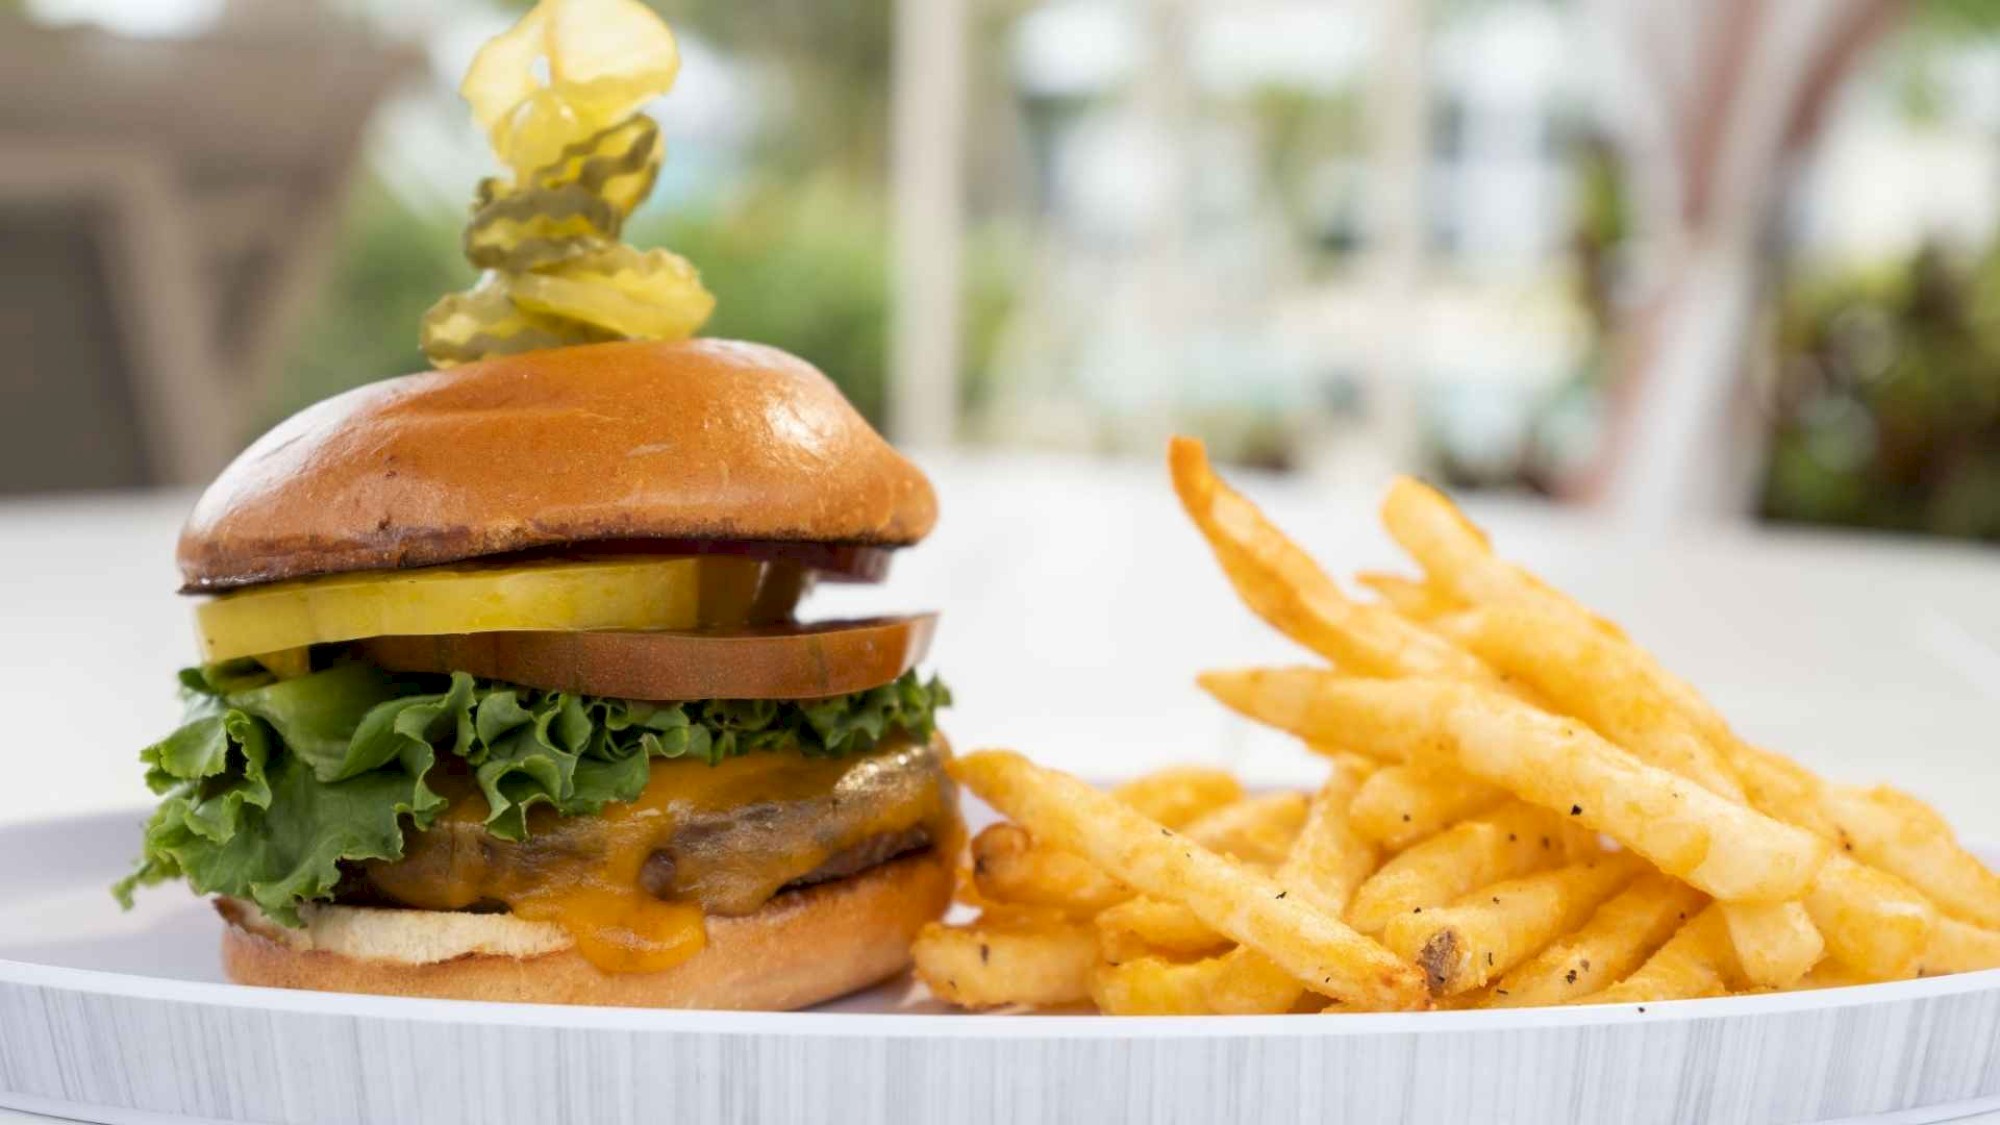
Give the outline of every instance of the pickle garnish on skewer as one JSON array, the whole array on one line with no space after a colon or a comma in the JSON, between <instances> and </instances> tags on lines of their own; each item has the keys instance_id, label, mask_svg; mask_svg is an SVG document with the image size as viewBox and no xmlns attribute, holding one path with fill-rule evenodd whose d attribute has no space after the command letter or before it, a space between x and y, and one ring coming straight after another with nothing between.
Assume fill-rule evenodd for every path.
<instances>
[{"instance_id":1,"label":"pickle garnish on skewer","mask_svg":"<svg viewBox=\"0 0 2000 1125\"><path fill-rule=\"evenodd\" d=\"M512 174L482 181L464 237L465 256L485 272L473 289L441 299L424 317L421 344L434 365L450 366L497 354L620 338L681 339L694 335L715 304L691 263L664 250L641 252L619 243L624 223L650 192L663 160L664 146L657 124L640 112L646 103L670 89L678 73L679 55L670 30L638 0L543 0L511 29L484 45L460 88L498 157Z\"/></svg>"}]
</instances>

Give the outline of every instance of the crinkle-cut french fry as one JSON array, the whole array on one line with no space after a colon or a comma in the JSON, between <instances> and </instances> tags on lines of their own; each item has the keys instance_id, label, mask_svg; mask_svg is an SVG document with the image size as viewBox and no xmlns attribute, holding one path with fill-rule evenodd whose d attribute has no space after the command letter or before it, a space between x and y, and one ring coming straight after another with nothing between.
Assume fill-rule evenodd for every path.
<instances>
[{"instance_id":1,"label":"crinkle-cut french fry","mask_svg":"<svg viewBox=\"0 0 2000 1125\"><path fill-rule=\"evenodd\" d=\"M1177 494L1243 602L1280 632L1340 665L1371 674L1406 675L1413 674L1452 675L1490 683L1496 680L1477 659L1383 606L1360 603L1345 596L1317 563L1215 474L1199 441L1179 436L1170 444L1169 461Z\"/></svg>"},{"instance_id":2,"label":"crinkle-cut french fry","mask_svg":"<svg viewBox=\"0 0 2000 1125\"><path fill-rule=\"evenodd\" d=\"M1396 916L1444 906L1479 888L1568 862L1583 842L1549 811L1513 800L1479 817L1459 823L1392 858L1357 888L1347 910L1347 920L1356 930L1372 936L1381 934Z\"/></svg>"},{"instance_id":3,"label":"crinkle-cut french fry","mask_svg":"<svg viewBox=\"0 0 2000 1125\"><path fill-rule=\"evenodd\" d=\"M1170 828L1178 829L1208 812L1243 799L1245 793L1239 780L1227 771L1210 767L1182 766L1158 770L1117 786L1112 792L1114 796L1148 818Z\"/></svg>"},{"instance_id":4,"label":"crinkle-cut french fry","mask_svg":"<svg viewBox=\"0 0 2000 1125\"><path fill-rule=\"evenodd\" d=\"M1573 1002L1591 1004L1639 1003L1726 995L1747 985L1735 957L1720 910L1713 904L1689 921L1634 973L1616 985Z\"/></svg>"},{"instance_id":5,"label":"crinkle-cut french fry","mask_svg":"<svg viewBox=\"0 0 2000 1125\"><path fill-rule=\"evenodd\" d=\"M1905 979L1915 974L1939 917L1934 906L1907 883L1886 872L1855 862L1838 850L1829 857L1804 902L1814 922L1824 936L1829 957L1877 981Z\"/></svg>"},{"instance_id":6,"label":"crinkle-cut french fry","mask_svg":"<svg viewBox=\"0 0 2000 1125\"><path fill-rule=\"evenodd\" d=\"M1075 851L1142 893L1184 902L1206 923L1238 943L1258 949L1311 989L1357 1008L1399 1010L1422 1008L1428 999L1419 973L1302 897L1291 897L1273 879L1241 867L1142 817L1117 800L1062 772L1039 767L1011 751L984 751L957 758L948 767L959 782L1039 838Z\"/></svg>"},{"instance_id":7,"label":"crinkle-cut french fry","mask_svg":"<svg viewBox=\"0 0 2000 1125\"><path fill-rule=\"evenodd\" d=\"M1138 896L1102 911L1095 919L1102 956L1108 961L1121 962L1147 957L1165 956L1176 959L1212 955L1224 951L1231 942L1205 923L1186 904L1145 896Z\"/></svg>"},{"instance_id":8,"label":"crinkle-cut french fry","mask_svg":"<svg viewBox=\"0 0 2000 1125\"><path fill-rule=\"evenodd\" d=\"M1580 719L1606 738L1644 761L1702 785L1718 795L1742 802L1745 791L1723 753L1686 717L1660 681L1658 664L1627 640L1607 634L1577 614L1559 611L1546 604L1516 601L1482 606L1439 623L1435 626L1475 654L1495 670L1530 685L1553 711Z\"/></svg>"},{"instance_id":9,"label":"crinkle-cut french fry","mask_svg":"<svg viewBox=\"0 0 2000 1125\"><path fill-rule=\"evenodd\" d=\"M1664 870L1725 901L1777 901L1801 897L1810 886L1830 848L1824 840L1763 815L1641 761L1573 721L1554 717L1506 696L1459 682L1415 680L1357 680L1313 668L1204 674L1200 683L1221 701L1249 717L1313 738L1339 728L1350 742L1408 760L1448 764L1607 835Z\"/></svg>"},{"instance_id":10,"label":"crinkle-cut french fry","mask_svg":"<svg viewBox=\"0 0 2000 1125\"><path fill-rule=\"evenodd\" d=\"M1098 960L1095 934L1088 924L1065 921L1028 922L983 918L968 927L928 923L911 945L916 974L938 998L964 1008L985 1008L1011 1005L1054 1006L1088 1000L1091 973Z\"/></svg>"},{"instance_id":11,"label":"crinkle-cut french fry","mask_svg":"<svg viewBox=\"0 0 2000 1125\"><path fill-rule=\"evenodd\" d=\"M1794 985L1821 960L1827 944L1803 903L1797 901L1722 904L1722 912L1734 951L1748 981L1756 987L1785 988Z\"/></svg>"},{"instance_id":12,"label":"crinkle-cut french fry","mask_svg":"<svg viewBox=\"0 0 2000 1125\"><path fill-rule=\"evenodd\" d=\"M1131 897L1133 892L1073 852L1040 844L1018 825L997 822L974 836L970 848L974 885L984 900L1057 908L1084 920Z\"/></svg>"},{"instance_id":13,"label":"crinkle-cut french fry","mask_svg":"<svg viewBox=\"0 0 2000 1125\"><path fill-rule=\"evenodd\" d=\"M1707 897L1688 885L1656 872L1646 872L1598 909L1581 928L1554 943L1506 975L1480 997L1480 1007L1544 1006L1564 1004L1600 992L1634 972L1708 902Z\"/></svg>"},{"instance_id":14,"label":"crinkle-cut french fry","mask_svg":"<svg viewBox=\"0 0 2000 1125\"><path fill-rule=\"evenodd\" d=\"M1434 996L1452 996L1482 987L1563 935L1581 926L1599 904L1631 880L1642 864L1628 853L1612 853L1483 887L1442 906L1419 913L1403 913L1392 918L1381 936L1385 946L1423 969Z\"/></svg>"},{"instance_id":15,"label":"crinkle-cut french fry","mask_svg":"<svg viewBox=\"0 0 2000 1125\"><path fill-rule=\"evenodd\" d=\"M1306 819L1309 802L1305 794L1291 790L1256 795L1210 811L1183 826L1183 833L1210 850L1245 862L1274 866L1284 860Z\"/></svg>"},{"instance_id":16,"label":"crinkle-cut french fry","mask_svg":"<svg viewBox=\"0 0 2000 1125\"><path fill-rule=\"evenodd\" d=\"M1378 595L1382 602L1407 619L1421 623L1427 623L1462 609L1464 605L1439 588L1425 581L1377 571L1363 571L1354 575L1356 583Z\"/></svg>"},{"instance_id":17,"label":"crinkle-cut french fry","mask_svg":"<svg viewBox=\"0 0 2000 1125\"><path fill-rule=\"evenodd\" d=\"M1986 929L2000 929L2000 876L1959 845L1949 824L1925 803L1886 786L1868 790L1845 786L1826 786L1822 797L1856 858L1902 878L1932 900L1942 912Z\"/></svg>"},{"instance_id":18,"label":"crinkle-cut french fry","mask_svg":"<svg viewBox=\"0 0 2000 1125\"><path fill-rule=\"evenodd\" d=\"M1360 786L1349 814L1356 832L1395 853L1462 820L1495 807L1508 798L1506 791L1470 778L1455 770L1436 770L1402 763L1381 767Z\"/></svg>"},{"instance_id":19,"label":"crinkle-cut french fry","mask_svg":"<svg viewBox=\"0 0 2000 1125\"><path fill-rule=\"evenodd\" d=\"M2000 968L2000 933L1972 925L1954 918L1940 918L1923 955L1919 976L1931 976Z\"/></svg>"}]
</instances>

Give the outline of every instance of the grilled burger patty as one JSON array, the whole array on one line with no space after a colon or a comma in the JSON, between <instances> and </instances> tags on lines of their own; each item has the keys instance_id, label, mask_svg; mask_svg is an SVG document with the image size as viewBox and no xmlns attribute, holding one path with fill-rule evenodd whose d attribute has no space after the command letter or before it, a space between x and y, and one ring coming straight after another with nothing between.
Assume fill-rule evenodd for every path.
<instances>
[{"instance_id":1,"label":"grilled burger patty","mask_svg":"<svg viewBox=\"0 0 2000 1125\"><path fill-rule=\"evenodd\" d=\"M346 905L390 905L435 910L499 910L508 899L553 883L628 877L661 900L696 903L708 914L731 917L754 912L782 890L851 876L900 856L942 843L956 798L939 743L920 743L892 735L867 754L802 760L791 754L754 754L713 765L698 761L655 761L648 787L637 801L607 806L602 816L557 817L540 808L530 815L530 835L520 842L498 839L484 830L485 804L468 778L445 778L439 786L452 804L429 829L407 835L403 859L352 865L334 900Z\"/></svg>"}]
</instances>

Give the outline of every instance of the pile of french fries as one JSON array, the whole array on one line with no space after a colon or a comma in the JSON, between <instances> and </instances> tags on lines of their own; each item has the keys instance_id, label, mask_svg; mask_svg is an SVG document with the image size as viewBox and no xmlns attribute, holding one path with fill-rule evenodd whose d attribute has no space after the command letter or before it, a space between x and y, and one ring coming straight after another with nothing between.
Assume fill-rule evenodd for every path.
<instances>
[{"instance_id":1,"label":"pile of french fries","mask_svg":"<svg viewBox=\"0 0 2000 1125\"><path fill-rule=\"evenodd\" d=\"M1007 818L974 837L958 894L977 920L928 926L913 947L917 974L936 997L966 1008L1092 1006L1107 1014L1268 1014L1655 1002L1775 990L1849 985L2000 967L2000 877L1962 847L1935 811L1898 791L1832 785L1779 754L1744 742L1703 698L1610 624L1501 557L1442 494L1407 479L1391 486L1381 518L1422 576L1358 575L1372 598L1350 598L1309 556L1215 475L1199 442L1176 438L1169 456L1177 494L1245 605L1325 662L1309 667L1208 672L1199 683L1228 708L1298 737L1333 766L1317 791L1251 794L1222 770L1171 768L1106 792L1005 750L970 753L953 763L953 775Z\"/></svg>"}]
</instances>

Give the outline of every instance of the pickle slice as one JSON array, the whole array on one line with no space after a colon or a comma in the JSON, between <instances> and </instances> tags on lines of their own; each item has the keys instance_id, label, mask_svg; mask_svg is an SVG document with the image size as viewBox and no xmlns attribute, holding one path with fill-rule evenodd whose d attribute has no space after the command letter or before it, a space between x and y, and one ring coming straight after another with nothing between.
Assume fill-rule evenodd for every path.
<instances>
[{"instance_id":1,"label":"pickle slice","mask_svg":"<svg viewBox=\"0 0 2000 1125\"><path fill-rule=\"evenodd\" d=\"M575 183L553 190L535 189L488 198L491 189L482 184L482 199L466 229L463 244L466 257L477 267L519 272L594 252L616 240L624 218L611 204Z\"/></svg>"},{"instance_id":2,"label":"pickle slice","mask_svg":"<svg viewBox=\"0 0 2000 1125\"><path fill-rule=\"evenodd\" d=\"M677 43L668 26L642 0L552 0L552 18L545 32L550 74L556 85L572 87L572 99L586 108L587 114L608 122L635 113L648 101L670 90L678 78L680 59Z\"/></svg>"},{"instance_id":3,"label":"pickle slice","mask_svg":"<svg viewBox=\"0 0 2000 1125\"><path fill-rule=\"evenodd\" d=\"M423 316L420 344L428 359L442 369L494 356L617 339L617 334L586 323L542 315L520 308L509 299L505 282L497 274L489 273L471 289L442 298Z\"/></svg>"},{"instance_id":4,"label":"pickle slice","mask_svg":"<svg viewBox=\"0 0 2000 1125\"><path fill-rule=\"evenodd\" d=\"M349 574L260 587L216 597L195 609L203 661L210 663L320 644L391 635L437 635L519 630L557 630L738 628L771 621L775 607L757 602L766 560L705 555L698 558L644 558L507 566L436 567L403 572ZM787 604L777 619L789 616L793 607Z\"/></svg>"},{"instance_id":5,"label":"pickle slice","mask_svg":"<svg viewBox=\"0 0 2000 1125\"><path fill-rule=\"evenodd\" d=\"M563 147L636 112L649 100L668 91L677 79L680 63L677 45L669 28L639 0L543 0L512 28L482 46L459 88L501 159L523 172L542 165ZM547 83L537 69L546 63Z\"/></svg>"},{"instance_id":6,"label":"pickle slice","mask_svg":"<svg viewBox=\"0 0 2000 1125\"><path fill-rule=\"evenodd\" d=\"M555 160L537 168L530 177L533 187L552 192L576 184L609 205L621 219L628 218L650 191L664 157L658 125L649 117L638 115L614 124L566 147Z\"/></svg>"},{"instance_id":7,"label":"pickle slice","mask_svg":"<svg viewBox=\"0 0 2000 1125\"><path fill-rule=\"evenodd\" d=\"M641 252L621 244L596 253L556 264L542 271L507 278L510 299L525 310L589 324L625 338L675 340L690 338L713 311L715 299L702 285L697 270L684 258L662 249Z\"/></svg>"},{"instance_id":8,"label":"pickle slice","mask_svg":"<svg viewBox=\"0 0 2000 1125\"><path fill-rule=\"evenodd\" d=\"M536 73L537 63L546 56L546 29L549 19L549 9L539 4L509 29L487 41L477 51L460 86L460 93L470 106L476 123L489 134L542 85Z\"/></svg>"},{"instance_id":9,"label":"pickle slice","mask_svg":"<svg viewBox=\"0 0 2000 1125\"><path fill-rule=\"evenodd\" d=\"M550 163L537 169L519 187L491 177L481 182L472 220L465 231L464 248L468 259L481 268L523 272L606 248L617 240L625 220L651 190L663 157L657 124L642 115L614 125L566 148Z\"/></svg>"}]
</instances>

